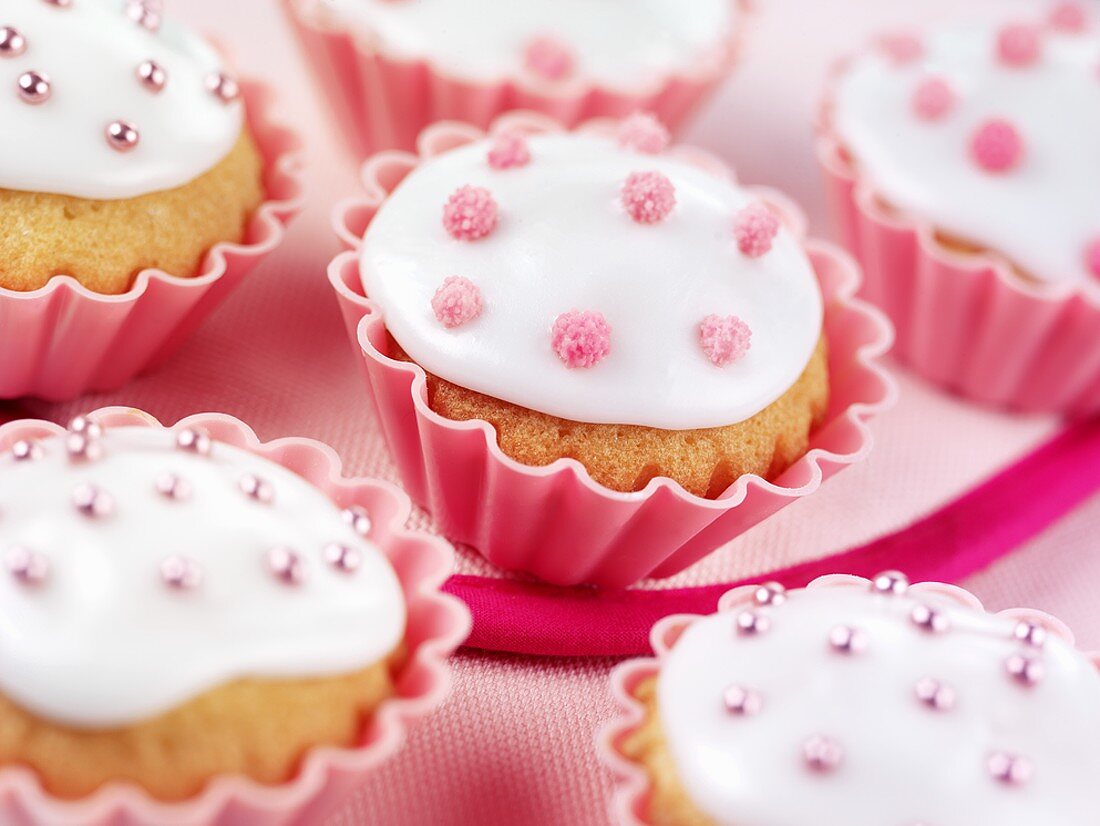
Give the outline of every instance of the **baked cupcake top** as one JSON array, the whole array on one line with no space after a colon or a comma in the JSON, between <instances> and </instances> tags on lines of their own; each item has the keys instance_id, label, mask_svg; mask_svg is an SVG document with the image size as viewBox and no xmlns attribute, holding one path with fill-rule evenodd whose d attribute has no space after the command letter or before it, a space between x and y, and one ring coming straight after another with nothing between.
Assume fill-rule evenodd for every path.
<instances>
[{"instance_id":1,"label":"baked cupcake top","mask_svg":"<svg viewBox=\"0 0 1100 826\"><path fill-rule=\"evenodd\" d=\"M370 515L358 509L341 512L324 493L284 467L235 447L211 441L201 431L134 427L108 429L78 418L67 435L17 443L0 460L0 693L39 716L76 727L103 728L136 722L168 710L211 688L242 678L285 679L342 675L384 659L400 643L405 625L404 598L394 570L369 537Z\"/></svg>"},{"instance_id":2,"label":"baked cupcake top","mask_svg":"<svg viewBox=\"0 0 1100 826\"><path fill-rule=\"evenodd\" d=\"M901 575L885 574L873 582L838 577L795 592L762 587L740 607L693 622L671 648L658 678L657 697L661 722L681 783L698 808L721 824L741 826L918 826L971 826L977 823L1023 826L1045 823L1078 826L1094 823L1100 807L1100 675L1095 664L1041 622L985 613L939 585L907 587Z\"/></svg>"},{"instance_id":3,"label":"baked cupcake top","mask_svg":"<svg viewBox=\"0 0 1100 826\"><path fill-rule=\"evenodd\" d=\"M709 60L721 59L740 16L735 0L524 0L503 5L495 0L321 0L345 20L369 32L372 44L388 55L406 59L430 59L441 71L485 83L515 78L562 84L577 80L613 88L633 89L664 80L670 74L691 72Z\"/></svg>"},{"instance_id":4,"label":"baked cupcake top","mask_svg":"<svg viewBox=\"0 0 1100 826\"><path fill-rule=\"evenodd\" d=\"M0 83L9 84L9 93L0 95L0 188L104 200L124 199L181 186L211 169L228 154L241 133L242 111L236 82L226 73L217 54L197 36L162 18L152 2L111 0L0 0Z\"/></svg>"},{"instance_id":5,"label":"baked cupcake top","mask_svg":"<svg viewBox=\"0 0 1100 826\"><path fill-rule=\"evenodd\" d=\"M1100 278L1100 158L1095 149L1100 136L1100 37L1076 5L1059 5L1049 22L960 27L916 37L885 38L877 48L854 59L838 79L832 119L839 138L877 194L894 207L927 222L948 237L984 248L1008 259L1032 279L1052 283L1087 284Z\"/></svg>"},{"instance_id":6,"label":"baked cupcake top","mask_svg":"<svg viewBox=\"0 0 1100 826\"><path fill-rule=\"evenodd\" d=\"M822 301L814 270L799 241L753 193L670 152L662 153L667 136L649 117L637 116L622 123L616 136L582 132L530 136L508 133L477 141L425 161L400 183L376 213L363 241L360 267L366 294L382 307L385 324L405 352L428 371L458 385L524 407L574 421L687 429L729 425L752 417L785 393L803 372L822 334Z\"/></svg>"}]
</instances>

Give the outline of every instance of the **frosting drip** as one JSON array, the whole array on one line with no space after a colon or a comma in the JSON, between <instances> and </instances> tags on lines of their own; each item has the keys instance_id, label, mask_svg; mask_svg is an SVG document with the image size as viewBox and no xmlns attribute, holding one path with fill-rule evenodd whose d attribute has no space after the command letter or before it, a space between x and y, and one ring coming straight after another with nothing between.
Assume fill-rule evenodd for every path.
<instances>
[{"instance_id":1,"label":"frosting drip","mask_svg":"<svg viewBox=\"0 0 1100 826\"><path fill-rule=\"evenodd\" d=\"M792 592L780 603L753 607L755 622L741 621L740 608L695 621L675 643L657 679L660 719L682 785L700 810L725 826L876 826L926 823L938 826L970 826L974 824L1086 826L1095 822L1100 796L1095 780L1100 767L1100 676L1094 663L1050 632L1041 645L1027 644L1014 620L962 606L949 597L914 587L907 595L875 593L862 581Z\"/></svg>"},{"instance_id":2,"label":"frosting drip","mask_svg":"<svg viewBox=\"0 0 1100 826\"><path fill-rule=\"evenodd\" d=\"M0 24L18 32L26 45L20 54L0 55L0 84L8 83L10 93L0 95L0 188L59 194L99 200L125 199L181 186L209 171L227 155L242 131L242 105L220 97L214 80L223 70L216 52L197 36L167 20L155 31L128 17L120 0L75 0L68 6L35 0L0 0ZM29 100L21 76L32 71L48 78L48 96L36 102Z\"/></svg>"},{"instance_id":3,"label":"frosting drip","mask_svg":"<svg viewBox=\"0 0 1100 826\"><path fill-rule=\"evenodd\" d=\"M1003 28L973 26L937 32L924 37L910 60L879 50L858 57L838 81L833 119L837 134L875 190L885 201L951 235L1003 255L1035 279L1049 283L1093 285L1100 269L1088 256L1089 245L1100 239L1100 157L1095 148L1100 137L1100 36L1092 33L1016 25Z\"/></svg>"},{"instance_id":4,"label":"frosting drip","mask_svg":"<svg viewBox=\"0 0 1100 826\"><path fill-rule=\"evenodd\" d=\"M635 89L664 79L668 74L690 71L711 56L721 54L740 16L733 0L526 0L504 4L491 0L321 0L346 21L369 32L377 46L387 54L407 59L429 59L446 72L486 83L506 78L540 76L549 82L567 82L576 78L617 89Z\"/></svg>"},{"instance_id":5,"label":"frosting drip","mask_svg":"<svg viewBox=\"0 0 1100 826\"><path fill-rule=\"evenodd\" d=\"M342 675L379 661L396 648L404 632L405 610L400 584L387 559L319 489L277 464L222 443L179 449L168 430L125 426L87 439L53 437L0 457L0 621L0 692L41 717L82 728L122 726L168 711L204 691L240 678L285 679ZM279 561L295 564L298 580L282 575Z\"/></svg>"},{"instance_id":6,"label":"frosting drip","mask_svg":"<svg viewBox=\"0 0 1100 826\"><path fill-rule=\"evenodd\" d=\"M364 238L361 261L364 289L383 309L386 326L407 353L428 371L458 385L538 411L576 421L687 429L729 425L752 417L785 393L801 375L821 335L823 306L814 271L798 239L782 228L756 258L744 253L737 242L738 215L756 200L748 190L669 155L646 154L621 147L610 137L558 133L528 138L529 162L497 169L489 161L493 140L478 141L427 161L408 175L379 209ZM450 277L464 278L463 296L478 307L455 326L432 310L456 288ZM713 316L726 337L715 343L723 358L707 357L704 321ZM655 173L653 193L623 189L634 172ZM455 218L452 193L462 194L465 211ZM644 221L627 211L636 206Z\"/></svg>"}]
</instances>

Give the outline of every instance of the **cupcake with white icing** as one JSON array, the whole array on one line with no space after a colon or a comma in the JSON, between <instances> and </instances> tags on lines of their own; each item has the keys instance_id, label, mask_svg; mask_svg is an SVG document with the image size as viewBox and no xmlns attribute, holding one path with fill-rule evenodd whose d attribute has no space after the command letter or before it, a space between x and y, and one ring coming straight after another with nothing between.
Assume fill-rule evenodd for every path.
<instances>
[{"instance_id":1,"label":"cupcake with white icing","mask_svg":"<svg viewBox=\"0 0 1100 826\"><path fill-rule=\"evenodd\" d=\"M871 826L921 824L968 826L976 824L1085 826L1095 822L1100 800L1095 780L1100 764L1095 745L1100 733L1100 674L1095 656L1080 653L1064 625L1038 612L1014 611L991 614L962 589L931 583L909 587L901 574L888 573L869 581L854 577L826 577L790 593L774 584L738 589L723 596L718 613L707 617L672 617L656 625L652 637L657 659L625 663L613 675L616 696L626 714L600 736L604 759L621 776L614 807L620 822L658 826Z\"/></svg>"},{"instance_id":2,"label":"cupcake with white icing","mask_svg":"<svg viewBox=\"0 0 1100 826\"><path fill-rule=\"evenodd\" d=\"M240 791L247 806L266 801L265 786L278 786L280 818L314 799L323 789L300 778L325 765L314 750L331 746L353 772L397 746L404 723L436 703L446 686L441 660L461 640L469 621L465 610L436 591L449 569L449 552L442 543L406 533L401 526L409 511L398 493L378 483L340 479L331 452L307 441L261 446L244 426L226 417L204 417L168 430L133 412L107 412L74 420L67 430L27 421L0 428L0 563L0 720L0 787L10 793L28 782L20 773L29 768L35 794L57 801L108 798L122 789L139 806L172 803L175 817L213 805L203 792L217 779ZM165 822L138 808L126 822Z\"/></svg>"},{"instance_id":3,"label":"cupcake with white icing","mask_svg":"<svg viewBox=\"0 0 1100 826\"><path fill-rule=\"evenodd\" d=\"M287 0L285 4L320 80L356 149L364 154L386 148L411 149L419 131L436 120L458 119L485 127L502 112L518 109L539 111L571 124L600 115L620 117L640 109L653 111L672 127L678 126L730 71L750 7L742 0L524 0L505 6L486 0ZM355 55L355 66L346 63L348 53Z\"/></svg>"},{"instance_id":4,"label":"cupcake with white icing","mask_svg":"<svg viewBox=\"0 0 1100 826\"><path fill-rule=\"evenodd\" d=\"M369 203L342 214L349 242L356 248L354 298L348 295L343 258L334 264L336 290L368 313L373 328L361 342L370 361L386 369L410 369L425 382L411 394L431 411L431 420L456 430L482 429L491 441L487 447L519 472L544 479L565 469L598 497L646 499L663 486L688 501L737 503L745 479L780 481L804 458L830 410L830 340L824 319L836 295L822 296L822 282L836 258L801 237L800 218L775 192L742 188L716 160L684 147L667 147L667 135L657 121L643 115L566 132L525 115L503 120L487 137L461 126L425 132L421 159L385 152L366 165ZM396 454L417 461L386 424ZM456 535L482 548L494 531L481 526L476 541ZM471 484L486 475L469 454ZM432 510L449 510L451 495L433 501ZM440 457L425 456L420 463L432 473ZM415 496L423 470L409 468ZM841 342L836 363L845 364L847 342ZM375 397L392 398L371 379ZM424 433L420 450L439 442ZM524 569L543 566L527 555Z\"/></svg>"},{"instance_id":5,"label":"cupcake with white icing","mask_svg":"<svg viewBox=\"0 0 1100 826\"><path fill-rule=\"evenodd\" d=\"M1086 413L1100 408L1100 236L1100 166L1093 147L1100 136L1100 109L1095 105L1100 61L1100 25L1077 3L1058 3L1045 18L959 26L925 33L884 37L874 47L846 61L832 81L823 116L821 150L842 232L867 269L867 295L891 314L899 330L898 353L925 375L977 399L1027 409Z\"/></svg>"},{"instance_id":6,"label":"cupcake with white icing","mask_svg":"<svg viewBox=\"0 0 1100 826\"><path fill-rule=\"evenodd\" d=\"M225 288L212 283L227 275L231 280L277 240L292 205L270 203L298 194L286 170L272 168L294 141L263 122L254 87L240 83L212 47L190 31L164 18L153 2L6 0L0 3L0 82L9 84L9 92L0 96L0 150L0 222L9 230L0 236L0 295L7 318L85 314L67 333L78 339L83 356L68 354L70 376L57 375L66 369L56 341L47 337L39 352L6 344L7 334L24 340L43 337L14 323L0 334L0 348L21 353L15 365L0 368L0 397L30 393L53 396L103 388L103 375L72 376L74 370L133 373L164 345L205 295ZM145 340L118 343L130 356L103 353L123 323L146 330ZM42 301L77 303L74 292L89 306L43 311ZM142 310L145 320L128 317L143 296L163 306Z\"/></svg>"}]
</instances>

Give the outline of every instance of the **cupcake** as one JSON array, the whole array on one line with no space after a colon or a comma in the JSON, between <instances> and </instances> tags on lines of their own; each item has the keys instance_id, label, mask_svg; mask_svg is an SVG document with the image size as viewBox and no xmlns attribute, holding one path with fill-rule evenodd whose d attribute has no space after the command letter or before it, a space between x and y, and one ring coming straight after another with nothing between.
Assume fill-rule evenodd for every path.
<instances>
[{"instance_id":1,"label":"cupcake","mask_svg":"<svg viewBox=\"0 0 1100 826\"><path fill-rule=\"evenodd\" d=\"M423 400L435 418L469 434L471 424L492 435L492 448L523 472L542 477L566 463L599 495L617 498L668 486L692 501L720 501L744 477L776 481L804 457L830 409L829 347L817 250L799 237L799 220L776 194L745 189L703 156L686 149L666 150L665 132L652 118L636 117L575 132L527 130L506 124L489 136L440 137L444 150L398 171L398 156L384 154L368 167L368 182L379 199L357 244L358 289L381 326L369 338L383 365L405 364L424 378Z\"/></svg>"},{"instance_id":2,"label":"cupcake","mask_svg":"<svg viewBox=\"0 0 1100 826\"><path fill-rule=\"evenodd\" d=\"M1072 636L1058 621L1035 612L987 613L976 599L958 588L931 583L908 587L902 575L888 572L871 582L851 576L824 577L802 590L787 592L772 583L728 592L714 616L668 618L654 627L653 640L659 659L624 664L613 676L617 696L629 714L604 733L604 756L623 777L614 807L623 823L759 826L873 826L927 823L943 826L979 824L1093 824L1100 799L1094 780L1100 765L1094 746L1100 731L1100 677L1096 658L1074 650Z\"/></svg>"},{"instance_id":3,"label":"cupcake","mask_svg":"<svg viewBox=\"0 0 1100 826\"><path fill-rule=\"evenodd\" d=\"M485 127L502 112L517 109L537 110L570 124L598 116L624 116L638 109L652 110L671 126L678 126L730 71L749 10L746 0L599 0L525 0L502 10L498 3L479 0L286 0L286 5L311 63L356 150L365 155L383 148L411 149L419 131L436 120L458 119Z\"/></svg>"},{"instance_id":4,"label":"cupcake","mask_svg":"<svg viewBox=\"0 0 1100 826\"><path fill-rule=\"evenodd\" d=\"M929 378L975 399L1024 409L1087 413L1100 409L1100 345L1095 334L1100 318L1100 173L1092 147L1100 133L1094 102L1100 37L1080 6L1060 3L1047 19L955 27L918 36L891 36L845 63L833 79L824 113L821 149L842 234L867 268L867 295L891 314L899 330L898 354Z\"/></svg>"},{"instance_id":5,"label":"cupcake","mask_svg":"<svg viewBox=\"0 0 1100 826\"><path fill-rule=\"evenodd\" d=\"M76 418L65 432L24 422L0 429L0 498L5 504L0 539L4 575L0 581L0 786L10 792L24 770L33 774L34 792L54 805L140 792L141 805L211 806L203 793L218 779L223 803L226 783L247 783L245 798L277 785L284 807L318 795L317 749L368 755L370 763L397 745L409 705L434 704L445 686L441 660L465 634L466 613L436 593L449 559L445 548L398 528L408 513L396 494L379 486L338 482L331 456L308 442L257 449L254 437L233 420L212 418L167 430L132 412ZM331 488L325 490L299 475L298 464Z\"/></svg>"},{"instance_id":6,"label":"cupcake","mask_svg":"<svg viewBox=\"0 0 1100 826\"><path fill-rule=\"evenodd\" d=\"M13 160L0 170L0 220L10 230L0 235L0 297L5 317L16 320L0 338L40 339L37 350L0 343L4 350L22 356L0 370L0 396L31 394L59 397L115 384L158 356L189 316L224 275L234 282L248 263L273 245L293 207L264 200L295 198L297 187L284 170L271 168L294 142L245 107L261 106L257 94L237 82L211 47L191 32L162 19L155 5L135 1L122 4L86 1L12 3L0 20L0 66L12 91L0 99L3 154ZM46 330L31 327L35 316L52 316L63 302L73 303L73 323ZM126 369L105 366L119 350ZM141 328L142 338L127 337L122 327ZM157 309L137 306L156 301ZM165 285L150 290L152 279Z\"/></svg>"}]
</instances>

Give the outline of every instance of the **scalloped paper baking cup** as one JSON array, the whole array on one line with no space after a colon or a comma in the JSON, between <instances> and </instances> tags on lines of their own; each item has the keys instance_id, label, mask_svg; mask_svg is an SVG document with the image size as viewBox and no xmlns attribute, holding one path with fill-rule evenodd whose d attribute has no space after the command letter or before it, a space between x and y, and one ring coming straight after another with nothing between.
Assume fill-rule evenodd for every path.
<instances>
[{"instance_id":1,"label":"scalloped paper baking cup","mask_svg":"<svg viewBox=\"0 0 1100 826\"><path fill-rule=\"evenodd\" d=\"M338 206L335 217L337 232L349 249L332 262L329 271L355 351L360 354L370 399L405 486L415 500L431 512L445 535L472 546L499 568L527 572L553 584L625 587L647 576L667 577L679 572L796 499L813 494L825 479L867 455L873 441L866 421L893 404L897 388L877 361L891 344L891 326L879 312L852 297L860 282L859 271L850 257L832 245L814 241L805 242L826 299L825 331L830 345L831 404L825 424L812 434L810 450L773 483L754 475L743 476L717 499L698 498L668 479L655 478L641 491L622 494L595 483L580 463L566 458L542 467L524 466L500 452L492 426L483 421L451 421L433 412L427 402L425 372L417 365L387 358L387 334L380 308L363 294L356 249L373 215L391 190L422 160L484 136L480 129L446 122L427 129L419 139L420 155L394 151L377 154L363 168L367 196ZM537 132L562 128L546 117L515 112L496 120L492 130ZM787 199L772 190L758 190L797 234L804 230L804 217ZM700 151L676 148L669 150L717 174L730 174L721 161ZM593 121L582 129L608 129L608 122Z\"/></svg>"},{"instance_id":2,"label":"scalloped paper baking cup","mask_svg":"<svg viewBox=\"0 0 1100 826\"><path fill-rule=\"evenodd\" d=\"M650 637L655 657L625 661L615 668L610 677L610 690L618 712L617 717L605 725L596 736L596 746L599 759L615 776L615 784L610 806L612 819L621 826L646 826L651 823L648 817L651 781L645 767L625 755L622 749L624 742L637 732L645 721L646 709L637 696L638 686L659 674L663 662L686 628L703 617L696 615L675 615L664 618L654 625ZM971 593L954 585L928 582L912 585L909 592L949 598L968 608L984 610L980 601ZM1010 609L997 614L1017 620L1032 622L1074 644L1074 635L1060 620L1041 612L1028 609ZM733 612L752 605L756 584L730 590L719 599L718 612ZM830 575L814 580L807 588L825 588L870 582L863 578L844 575ZM1090 654L1091 658L1100 670L1100 654Z\"/></svg>"},{"instance_id":3,"label":"scalloped paper baking cup","mask_svg":"<svg viewBox=\"0 0 1100 826\"><path fill-rule=\"evenodd\" d=\"M138 374L166 360L262 258L280 245L286 225L301 207L300 138L269 119L268 111L272 93L266 85L255 81L241 81L249 125L265 163L266 200L253 214L243 243L218 243L207 253L198 276L183 279L155 269L141 271L131 289L119 295L94 294L70 276L57 276L36 291L22 292L0 289L0 399L33 396L52 401L68 400L87 393L115 390Z\"/></svg>"},{"instance_id":4,"label":"scalloped paper baking cup","mask_svg":"<svg viewBox=\"0 0 1100 826\"><path fill-rule=\"evenodd\" d=\"M202 414L182 420L175 428L201 427L213 438L283 465L324 492L339 506L362 505L372 516L371 539L383 550L399 577L409 613L404 642L409 655L396 679L397 694L381 704L363 730L361 742L353 748L319 747L307 752L293 781L270 787L240 776L217 778L196 797L177 803L161 803L134 784L110 783L85 799L72 801L53 798L42 787L35 773L24 767L0 766L0 822L7 824L49 824L55 826L271 826L287 824L315 824L402 745L407 728L434 711L450 691L451 677L447 659L470 633L470 615L463 603L439 590L453 569L453 551L442 539L405 528L412 507L407 496L396 487L380 480L342 477L340 459L329 446L304 438L284 438L262 444L243 422L223 414ZM64 429L44 421L22 420L0 426L0 451L19 440L63 433ZM105 426L163 427L152 416L133 409L107 407L89 416Z\"/></svg>"},{"instance_id":5,"label":"scalloped paper baking cup","mask_svg":"<svg viewBox=\"0 0 1100 826\"><path fill-rule=\"evenodd\" d=\"M570 126L595 117L622 117L639 110L653 113L672 130L677 130L734 68L751 10L750 0L732 0L742 16L724 53L691 73L669 76L660 85L633 94L593 85L571 84L561 90L533 79L481 83L454 77L428 61L391 58L372 46L367 37L354 33L314 0L282 0L285 9L320 88L357 157L364 158L377 151L393 148L412 150L422 129L439 120L460 120L486 129L497 116L512 110L538 111Z\"/></svg>"},{"instance_id":6,"label":"scalloped paper baking cup","mask_svg":"<svg viewBox=\"0 0 1100 826\"><path fill-rule=\"evenodd\" d=\"M854 254L864 269L864 288L861 295L885 311L896 325L897 337L894 353L921 376L972 400L1027 412L1058 412L1077 417L1100 413L1100 302L1079 287L1025 282L1006 260L992 253L964 253L947 248L937 238L937 227L886 206L867 179L862 176L828 121L831 91L826 96L817 148L818 161L824 171L830 209L843 244Z\"/></svg>"}]
</instances>

